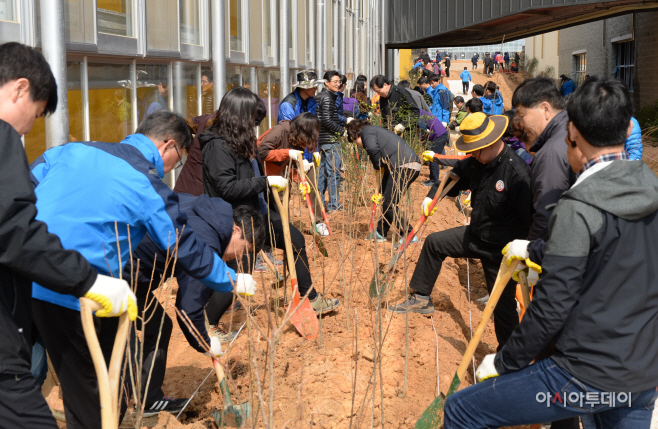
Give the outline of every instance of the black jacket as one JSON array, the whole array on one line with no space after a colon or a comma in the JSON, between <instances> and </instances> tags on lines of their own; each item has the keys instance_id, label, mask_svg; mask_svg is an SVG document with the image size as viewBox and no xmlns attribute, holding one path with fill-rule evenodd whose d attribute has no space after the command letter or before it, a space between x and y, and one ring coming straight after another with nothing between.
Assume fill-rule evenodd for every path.
<instances>
[{"instance_id":1,"label":"black jacket","mask_svg":"<svg viewBox=\"0 0 658 429\"><path fill-rule=\"evenodd\" d=\"M220 198L211 198L206 195L202 195L198 197L183 193L178 193L180 211L187 215L188 221L185 228L192 228L197 236L202 240L216 253L221 257L230 241L233 229L233 210L231 206ZM185 312L206 343L210 345L210 339L206 330L204 309L213 291L186 273L178 266L175 273L178 285L178 290L176 300L176 307L180 310ZM165 271L165 262L167 258L167 252L160 249L147 233L137 248L133 252L133 266L137 266L137 260L139 260L138 286L136 293L138 298L146 294L156 286L151 287L151 274L155 273L153 285L157 285L161 276L167 278L172 274ZM184 322L178 318L179 325L189 344L199 352L205 352L193 335L186 327ZM126 264L123 278L130 278L130 264ZM153 264L156 260L155 271Z\"/></svg>"},{"instance_id":2,"label":"black jacket","mask_svg":"<svg viewBox=\"0 0 658 429\"><path fill-rule=\"evenodd\" d=\"M520 324L495 358L496 369L501 374L526 367L550 340L554 339L556 351L552 358L556 364L580 380L601 390L611 392L638 392L658 386L658 291L656 287L656 261L658 257L658 177L641 161L625 161L617 160L597 171L603 165L597 164L583 174L572 188L563 194L550 219L546 253L542 262L543 273L535 289L533 300Z\"/></svg>"},{"instance_id":3,"label":"black jacket","mask_svg":"<svg viewBox=\"0 0 658 429\"><path fill-rule=\"evenodd\" d=\"M318 105L316 112L318 118L320 122L321 127L319 135L319 146L338 143L338 137L344 133L344 127L340 124L336 107L336 101L337 95L324 88L315 98Z\"/></svg>"},{"instance_id":4,"label":"black jacket","mask_svg":"<svg viewBox=\"0 0 658 429\"><path fill-rule=\"evenodd\" d=\"M390 118L393 126L402 123L406 128L409 124L409 116L416 118L411 121L414 125L420 116L420 111L409 91L406 89L395 85L391 85L388 93L387 98L380 98L380 105L382 116L385 122Z\"/></svg>"},{"instance_id":5,"label":"black jacket","mask_svg":"<svg viewBox=\"0 0 658 429\"><path fill-rule=\"evenodd\" d=\"M407 143L401 137L390 131L381 127L375 126L366 126L361 132L361 138L365 149L375 169L379 170L384 166L390 169L399 167L410 162L416 162L420 163L419 157Z\"/></svg>"},{"instance_id":6,"label":"black jacket","mask_svg":"<svg viewBox=\"0 0 658 429\"><path fill-rule=\"evenodd\" d=\"M37 214L36 199L25 152L18 133L8 124L0 119L0 336L2 343L0 350L0 374L28 374L31 366L32 281L56 292L80 297L86 293L96 280L97 272L77 251L63 249L58 236L48 233L46 223L34 219Z\"/></svg>"},{"instance_id":7,"label":"black jacket","mask_svg":"<svg viewBox=\"0 0 658 429\"><path fill-rule=\"evenodd\" d=\"M451 60L449 58L445 58L444 61L444 65L446 69L450 68L451 64Z\"/></svg>"},{"instance_id":8,"label":"black jacket","mask_svg":"<svg viewBox=\"0 0 658 429\"><path fill-rule=\"evenodd\" d=\"M530 174L534 213L528 239L532 240L541 239L546 240L548 235L548 222L552 212L545 207L553 205L559 200L562 193L569 189L575 181L575 176L569 164L567 157L567 147L565 141L568 118L567 111L563 110L552 119L530 149L530 152L536 152L530 165Z\"/></svg>"},{"instance_id":9,"label":"black jacket","mask_svg":"<svg viewBox=\"0 0 658 429\"><path fill-rule=\"evenodd\" d=\"M458 195L459 191L471 189L472 193L471 199L473 209L471 217L470 231L473 237L489 245L502 248L512 240L526 237L531 222L531 207L532 195L530 191L530 181L527 164L513 151L505 144L503 149L496 159L487 165L482 164L472 157L457 162L452 171L461 178L448 194L453 197ZM440 184L436 183L431 189L427 196L433 198Z\"/></svg>"}]
</instances>

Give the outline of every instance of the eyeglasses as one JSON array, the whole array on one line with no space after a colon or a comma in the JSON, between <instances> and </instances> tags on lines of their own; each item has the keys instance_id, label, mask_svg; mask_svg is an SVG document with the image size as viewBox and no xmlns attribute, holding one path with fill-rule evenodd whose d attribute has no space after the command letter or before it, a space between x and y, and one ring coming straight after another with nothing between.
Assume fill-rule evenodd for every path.
<instances>
[{"instance_id":1,"label":"eyeglasses","mask_svg":"<svg viewBox=\"0 0 658 429\"><path fill-rule=\"evenodd\" d=\"M203 80L202 78L201 83L202 84L207 84L211 82L207 80Z\"/></svg>"},{"instance_id":2,"label":"eyeglasses","mask_svg":"<svg viewBox=\"0 0 658 429\"><path fill-rule=\"evenodd\" d=\"M175 144L173 146L179 159L178 163L175 165L174 170L180 169L183 165L182 158L182 156L178 150ZM166 140L165 143L167 142Z\"/></svg>"}]
</instances>

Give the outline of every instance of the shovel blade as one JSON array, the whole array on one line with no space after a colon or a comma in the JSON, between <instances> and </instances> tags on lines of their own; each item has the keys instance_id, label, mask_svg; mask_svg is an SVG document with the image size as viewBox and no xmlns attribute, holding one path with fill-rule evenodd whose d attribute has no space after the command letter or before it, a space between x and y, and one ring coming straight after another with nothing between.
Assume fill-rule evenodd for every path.
<instances>
[{"instance_id":1,"label":"shovel blade","mask_svg":"<svg viewBox=\"0 0 658 429\"><path fill-rule=\"evenodd\" d=\"M414 427L416 429L430 429L439 428L441 425L443 410L444 410L445 400L441 395L438 395L432 403L421 415ZM457 374L455 375L445 399L456 391L460 385L461 381Z\"/></svg>"},{"instance_id":2,"label":"shovel blade","mask_svg":"<svg viewBox=\"0 0 658 429\"><path fill-rule=\"evenodd\" d=\"M324 257L328 257L329 256L325 246L322 240L320 235L316 233L314 233L314 241L319 250Z\"/></svg>"},{"instance_id":3,"label":"shovel blade","mask_svg":"<svg viewBox=\"0 0 658 429\"><path fill-rule=\"evenodd\" d=\"M301 335L304 338L308 340L315 340L319 333L319 325L317 317L309 300L308 299L304 299L298 309L292 315L290 320Z\"/></svg>"},{"instance_id":4,"label":"shovel blade","mask_svg":"<svg viewBox=\"0 0 658 429\"><path fill-rule=\"evenodd\" d=\"M224 410L211 412L211 415L214 419L218 427L225 427L228 422L226 416L231 415L235 421L237 427L244 427L251 415L252 409L249 402L237 405L226 405Z\"/></svg>"},{"instance_id":5,"label":"shovel blade","mask_svg":"<svg viewBox=\"0 0 658 429\"><path fill-rule=\"evenodd\" d=\"M389 291L391 289L392 283L391 281L386 281L387 277L383 270L378 271L379 281L377 281L377 276L374 276L370 283L369 290L369 294L371 298L376 298L380 295L385 296ZM378 289L377 284L380 284Z\"/></svg>"}]
</instances>

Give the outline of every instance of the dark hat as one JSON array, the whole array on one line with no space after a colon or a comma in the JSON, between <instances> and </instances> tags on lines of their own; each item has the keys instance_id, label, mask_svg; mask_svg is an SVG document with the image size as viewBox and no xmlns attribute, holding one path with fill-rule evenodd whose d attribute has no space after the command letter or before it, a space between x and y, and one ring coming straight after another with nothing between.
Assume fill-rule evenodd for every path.
<instances>
[{"instance_id":1,"label":"dark hat","mask_svg":"<svg viewBox=\"0 0 658 429\"><path fill-rule=\"evenodd\" d=\"M480 111L469 115L463 120L460 126L461 135L456 142L456 148L462 152L467 153L488 147L500 139L507 129L509 120L507 116L500 115L488 116Z\"/></svg>"}]
</instances>

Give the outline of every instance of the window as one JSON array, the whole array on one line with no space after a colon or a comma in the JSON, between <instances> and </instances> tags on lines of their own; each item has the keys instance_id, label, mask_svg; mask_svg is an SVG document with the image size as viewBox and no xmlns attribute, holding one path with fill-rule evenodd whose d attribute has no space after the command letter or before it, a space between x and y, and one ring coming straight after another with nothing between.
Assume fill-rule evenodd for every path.
<instances>
[{"instance_id":1,"label":"window","mask_svg":"<svg viewBox=\"0 0 658 429\"><path fill-rule=\"evenodd\" d=\"M271 120L271 107L269 97L269 71L266 69L262 69L257 69L258 89L258 95L261 99L265 105L267 110L267 116L263 120L258 128L259 134L262 134L270 128ZM276 118L274 118L272 125L276 124ZM278 113L278 104L277 106L277 115Z\"/></svg>"},{"instance_id":2,"label":"window","mask_svg":"<svg viewBox=\"0 0 658 429\"><path fill-rule=\"evenodd\" d=\"M255 80L255 69L251 67L241 67L242 81L242 86L247 89L251 90L253 93L257 94L257 85L252 85L252 80Z\"/></svg>"},{"instance_id":3,"label":"window","mask_svg":"<svg viewBox=\"0 0 658 429\"><path fill-rule=\"evenodd\" d=\"M229 0L229 45L231 51L244 52L243 46L242 5L242 0Z\"/></svg>"},{"instance_id":4,"label":"window","mask_svg":"<svg viewBox=\"0 0 658 429\"><path fill-rule=\"evenodd\" d=\"M14 0L0 0L0 21L16 21L16 12L14 2Z\"/></svg>"},{"instance_id":5,"label":"window","mask_svg":"<svg viewBox=\"0 0 658 429\"><path fill-rule=\"evenodd\" d=\"M170 89L169 74L169 66L156 64L137 64L137 97L138 123L141 123L149 115L159 110L169 110Z\"/></svg>"},{"instance_id":6,"label":"window","mask_svg":"<svg viewBox=\"0 0 658 429\"><path fill-rule=\"evenodd\" d=\"M202 101L202 107L201 114L203 115L207 114L214 113L218 106L218 102L216 106L215 103L213 90L214 88L213 79L213 70L212 66L202 66L201 71L201 79Z\"/></svg>"},{"instance_id":7,"label":"window","mask_svg":"<svg viewBox=\"0 0 658 429\"><path fill-rule=\"evenodd\" d=\"M633 91L634 67L634 40L622 43L615 43L617 52L615 73L617 78L625 83L629 91Z\"/></svg>"},{"instance_id":8,"label":"window","mask_svg":"<svg viewBox=\"0 0 658 429\"><path fill-rule=\"evenodd\" d=\"M263 26L264 46L265 50L264 55L266 57L274 57L272 42L271 12L271 0L263 0Z\"/></svg>"},{"instance_id":9,"label":"window","mask_svg":"<svg viewBox=\"0 0 658 429\"><path fill-rule=\"evenodd\" d=\"M584 81L584 77L587 73L586 60L586 55L585 53L576 55L573 56L575 62L575 66L574 80L576 83L576 85L580 85Z\"/></svg>"},{"instance_id":10,"label":"window","mask_svg":"<svg viewBox=\"0 0 658 429\"><path fill-rule=\"evenodd\" d=\"M240 67L227 65L226 70L227 81L226 90L227 92L234 88L241 87L242 85L242 77L240 73Z\"/></svg>"},{"instance_id":11,"label":"window","mask_svg":"<svg viewBox=\"0 0 658 429\"><path fill-rule=\"evenodd\" d=\"M130 64L88 63L88 70L90 137L91 141L112 142L119 142L129 135L133 133L135 128L132 119L132 99L131 68Z\"/></svg>"},{"instance_id":12,"label":"window","mask_svg":"<svg viewBox=\"0 0 658 429\"><path fill-rule=\"evenodd\" d=\"M98 32L103 33L129 37L134 37L133 10L133 0L97 0L97 16Z\"/></svg>"},{"instance_id":13,"label":"window","mask_svg":"<svg viewBox=\"0 0 658 429\"><path fill-rule=\"evenodd\" d=\"M180 0L179 6L180 28L180 39L181 43L193 45L201 45L200 24L200 7L199 0Z\"/></svg>"},{"instance_id":14,"label":"window","mask_svg":"<svg viewBox=\"0 0 658 429\"><path fill-rule=\"evenodd\" d=\"M307 15L306 24L306 63L313 63L314 50L314 46L315 40L313 32L315 31L315 22L314 11L315 13L314 2L316 0L306 0L306 11Z\"/></svg>"},{"instance_id":15,"label":"window","mask_svg":"<svg viewBox=\"0 0 658 429\"><path fill-rule=\"evenodd\" d=\"M174 97L174 111L188 119L199 116L197 82L197 74L198 66L194 64L179 62L174 62L174 81L173 85Z\"/></svg>"},{"instance_id":16,"label":"window","mask_svg":"<svg viewBox=\"0 0 658 429\"><path fill-rule=\"evenodd\" d=\"M146 0L146 16L147 38L147 48L150 49L170 51L179 51L179 42L178 33L175 29L179 28L178 17L178 0Z\"/></svg>"}]
</instances>

